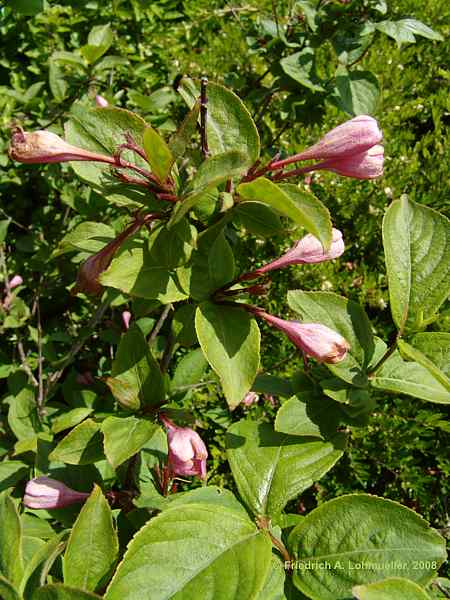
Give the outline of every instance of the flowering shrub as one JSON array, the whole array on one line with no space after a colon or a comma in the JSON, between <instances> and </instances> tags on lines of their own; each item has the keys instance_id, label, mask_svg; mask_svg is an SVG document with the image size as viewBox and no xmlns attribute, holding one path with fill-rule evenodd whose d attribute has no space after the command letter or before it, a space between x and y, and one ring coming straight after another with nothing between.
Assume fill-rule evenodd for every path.
<instances>
[{"instance_id":1,"label":"flowering shrub","mask_svg":"<svg viewBox=\"0 0 450 600\"><path fill-rule=\"evenodd\" d=\"M285 308L275 303L277 271L307 273L315 263L344 264L349 231L335 229L331 196L322 202L311 192L311 173L320 169L356 179L375 179L383 173L384 152L379 124L370 115L380 94L375 76L357 65L377 35L386 34L402 44L419 35L438 40L441 36L414 19L389 20L386 3L378 0L317 2L295 1L285 22L273 2L274 20L256 19L255 54L269 53L269 87L254 86L247 100L255 105L258 128L267 129L266 108L274 97L280 102L270 118L282 130L296 118L313 121L331 101L354 117L339 125L307 149L271 157L273 148L262 150L256 125L237 95L217 84L183 78L177 87L190 109L178 130L167 108L176 93L166 88L146 97L131 88L146 69L131 69L127 59L108 54L114 38L109 25L94 26L85 45L73 53L51 47L47 78L58 116L35 120L35 106L47 103L48 93L40 81L23 94L23 75L13 78L2 99L5 123L16 101L24 110L13 130L9 156L25 163L69 163L29 174L33 184L63 180L73 182L73 170L92 190L86 195L87 217L46 254L48 239L40 236L35 260L56 264L54 278L66 268L70 252L80 266L69 293L48 294L52 304L96 306L86 328L67 310L67 330L77 339L63 359L51 346L60 340L39 316L48 280L31 281L19 267L8 276L1 242L0 261L4 271L0 318L18 352L4 399L5 430L11 431L0 467L4 492L0 497L0 598L19 600L204 598L421 599L445 592L449 582L435 576L445 557L443 531L438 533L414 512L394 502L365 493L340 496L309 512L297 499L341 461L345 469L349 435L369 422L375 395L405 394L415 406L422 400L447 408L449 335L433 328L448 292L448 221L439 213L402 197L387 208L383 230L394 337L382 339L360 304L333 293L290 290ZM226 430L227 459L232 475L216 473L220 446L207 430L193 390L208 383L224 392L208 416ZM283 255L241 257L236 245L250 234L269 239L274 233L299 240ZM291 377L261 373L262 358L272 352L267 324L292 345ZM136 107L162 102L162 115L142 117L114 107L112 80L118 73L126 81L128 100ZM130 3L133 21L152 22L153 11L171 19L170 11L135 1L117 3L114 14L123 20ZM60 104L68 108L85 88L98 85L108 92L73 104L62 134ZM80 360L78 373L69 368L88 339L97 350L98 364ZM46 31L67 31L65 20L58 30L57 5L39 18ZM18 0L1 11L40 12L42 0ZM29 326L30 337L38 347L37 359L23 350L21 327ZM327 46L338 58L338 68L329 59L326 76L315 71ZM421 411L414 426L428 427L434 415ZM65 189L63 203L73 207L81 198ZM25 286L35 294L29 309L20 296ZM4 240L9 221L0 221L0 242ZM127 25L117 43L128 44ZM167 0L165 8L179 9L179 2ZM3 378L10 365L1 364Z\"/></svg>"},{"instance_id":2,"label":"flowering shrub","mask_svg":"<svg viewBox=\"0 0 450 600\"><path fill-rule=\"evenodd\" d=\"M359 178L375 178L383 172L382 135L374 118L358 116L336 127L310 148L291 157L261 163L259 135L250 114L236 95L217 84L183 78L178 87L190 110L169 141L134 113L97 101L97 108L84 102L75 103L65 129L66 140L47 130L28 134L18 127L12 134L10 157L25 162L69 162L78 176L106 198L132 215L128 224L82 263L72 293L101 296L100 314L121 295L152 306L160 316L146 332L128 309L122 312L123 331L106 384L114 398L106 409L94 412L87 406L63 410L58 426L48 420L54 409L49 386L33 435L18 438L21 451L48 444L46 474L28 482L23 503L30 509L59 510L54 519L65 522L63 507L85 501L67 538L65 531L51 536L29 567L23 564L17 507L5 492L1 497L1 519L15 544L1 546L4 592L28 597L132 599L147 593L149 598L198 597L250 598L303 597L323 599L368 598L380 591L394 599L401 593L421 595L445 559L444 539L414 512L391 501L365 494L346 495L325 503L305 517L286 512L286 505L330 470L345 452L349 428L363 424L372 409L371 394L374 389L403 393L427 401L448 404L450 385L444 363L448 335L425 332L448 294L449 224L442 214L404 199L394 201L386 212L383 230L393 321L399 333L389 344L375 336L363 307L334 293L291 290L286 301L296 320L281 319L254 303L270 294L269 277L275 269L339 259L344 251L344 241L325 205L302 183L302 174L320 168ZM174 380L204 372L205 359L217 376L230 409L254 403L262 386L266 395L283 399L274 422L236 421L227 430L227 454L237 493L208 485L208 451L197 430L181 425L190 419L177 405ZM237 221L251 231L254 219L280 228L293 227L307 231L287 253L256 269L240 273L228 238ZM261 335L256 319L261 319L285 334L297 348L304 369L292 379L259 376ZM90 495L64 484L71 469L81 465L98 466ZM85 222L66 236L74 250L99 236L95 223ZM64 552L62 583L45 585L55 557ZM163 325L172 322L160 360L155 360L153 344ZM172 382L167 374L176 345L192 348L176 368ZM18 407L24 410L29 396L11 401L10 424L19 431ZM182 478L195 476L206 484L189 492L178 492ZM128 514L141 525L130 541ZM323 161L299 168L296 163L309 160ZM7 293L22 282L11 280ZM89 386L93 381L86 373L82 382Z\"/></svg>"}]
</instances>

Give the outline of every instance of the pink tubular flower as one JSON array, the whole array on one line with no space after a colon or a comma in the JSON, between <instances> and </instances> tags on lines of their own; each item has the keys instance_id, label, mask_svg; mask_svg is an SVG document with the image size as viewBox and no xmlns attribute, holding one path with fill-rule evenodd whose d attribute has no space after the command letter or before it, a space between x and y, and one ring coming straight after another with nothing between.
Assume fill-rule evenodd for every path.
<instances>
[{"instance_id":1,"label":"pink tubular flower","mask_svg":"<svg viewBox=\"0 0 450 600\"><path fill-rule=\"evenodd\" d=\"M104 97L100 95L96 95L95 98L95 102L97 107L103 108L108 106L109 104L107 100Z\"/></svg>"},{"instance_id":2,"label":"pink tubular flower","mask_svg":"<svg viewBox=\"0 0 450 600\"><path fill-rule=\"evenodd\" d=\"M293 162L312 159L342 159L362 152L380 143L383 136L376 120L370 116L364 115L360 115L338 126L325 134L321 140L309 148L298 154L289 158L272 164L272 168L277 168L278 163L282 162L284 166Z\"/></svg>"},{"instance_id":3,"label":"pink tubular flower","mask_svg":"<svg viewBox=\"0 0 450 600\"><path fill-rule=\"evenodd\" d=\"M318 263L334 259L342 255L345 249L342 233L337 229L333 228L332 233L332 241L329 251L324 251L322 244L316 237L311 234L307 235L300 240L289 250L284 255L273 261L254 271L252 275L260 275L272 270L286 267L290 265L299 264L309 264Z\"/></svg>"},{"instance_id":4,"label":"pink tubular flower","mask_svg":"<svg viewBox=\"0 0 450 600\"><path fill-rule=\"evenodd\" d=\"M123 311L121 316L122 318L122 320L125 330L128 330L132 316L131 312L127 311Z\"/></svg>"},{"instance_id":5,"label":"pink tubular flower","mask_svg":"<svg viewBox=\"0 0 450 600\"><path fill-rule=\"evenodd\" d=\"M242 404L247 407L248 407L258 402L259 398L258 394L254 392L248 392L245 396L242 401Z\"/></svg>"},{"instance_id":6,"label":"pink tubular flower","mask_svg":"<svg viewBox=\"0 0 450 600\"><path fill-rule=\"evenodd\" d=\"M319 323L301 323L297 321L290 321L284 320L269 314L261 309L255 307L251 307L250 312L263 318L269 323L287 335L290 340L306 355L314 358L320 362L334 364L344 360L350 347L349 343L339 334L333 330Z\"/></svg>"},{"instance_id":7,"label":"pink tubular flower","mask_svg":"<svg viewBox=\"0 0 450 600\"><path fill-rule=\"evenodd\" d=\"M10 280L9 284L9 288L12 289L22 284L23 282L23 280L21 276L20 275L16 275Z\"/></svg>"},{"instance_id":8,"label":"pink tubular flower","mask_svg":"<svg viewBox=\"0 0 450 600\"><path fill-rule=\"evenodd\" d=\"M168 467L172 475L197 476L206 480L206 461L208 454L206 447L202 439L193 429L178 427L166 417L160 416L167 430L169 451L168 456Z\"/></svg>"},{"instance_id":9,"label":"pink tubular flower","mask_svg":"<svg viewBox=\"0 0 450 600\"><path fill-rule=\"evenodd\" d=\"M61 508L79 502L83 501L90 495L87 493L83 493L75 491L68 487L63 483L45 476L41 476L32 480L27 483L23 500L25 506L32 509L50 509Z\"/></svg>"},{"instance_id":10,"label":"pink tubular flower","mask_svg":"<svg viewBox=\"0 0 450 600\"><path fill-rule=\"evenodd\" d=\"M115 158L109 156L103 155L79 148L68 143L57 135L47 130L42 130L29 133L25 132L20 128L16 128L13 132L9 152L9 156L16 161L26 163L55 163L71 161L92 161L116 164Z\"/></svg>"},{"instance_id":11,"label":"pink tubular flower","mask_svg":"<svg viewBox=\"0 0 450 600\"><path fill-rule=\"evenodd\" d=\"M371 179L379 177L383 175L384 167L384 147L381 145L376 145L365 151L340 159L333 159L327 160L314 166L315 171L321 169L332 171L340 175L361 179Z\"/></svg>"}]
</instances>

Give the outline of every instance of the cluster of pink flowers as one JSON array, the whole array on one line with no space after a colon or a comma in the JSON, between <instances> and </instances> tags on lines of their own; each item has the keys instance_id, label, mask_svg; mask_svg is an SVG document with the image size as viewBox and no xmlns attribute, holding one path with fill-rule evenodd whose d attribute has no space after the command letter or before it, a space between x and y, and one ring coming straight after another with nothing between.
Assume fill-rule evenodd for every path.
<instances>
[{"instance_id":1,"label":"cluster of pink flowers","mask_svg":"<svg viewBox=\"0 0 450 600\"><path fill-rule=\"evenodd\" d=\"M329 131L321 140L309 148L293 156L280 160L275 159L261 171L250 171L246 180L271 172L273 182L319 170L327 170L345 176L361 179L373 179L383 175L384 150L381 144L382 134L375 119L365 114L354 118ZM21 128L16 128L13 132L9 154L15 160L26 163L51 163L73 161L91 161L109 164L114 167L129 168L134 165L120 161L120 155L108 156L76 147L49 131L24 132ZM301 351L305 357L312 357L322 363L335 364L344 360L350 348L349 342L337 332L320 323L304 323L292 320L285 320L270 314L257 307L241 304L243 308L283 332ZM167 472L170 479L176 476L197 476L206 480L206 462L208 455L206 447L200 436L190 428L177 426L164 415L159 416L166 427L168 442L168 457ZM240 277L240 281L250 280L264 275L272 270L298 264L312 264L335 259L342 255L345 248L342 233L337 229L333 229L330 248L326 251L319 240L311 234L305 236L279 258ZM135 220L128 228L82 265L77 278L76 290L97 294L103 290L98 277L109 265L120 246L148 220ZM24 504L31 508L58 508L86 500L88 494L74 491L63 484L47 477L40 477L27 483ZM166 191L152 174L133 166L135 170L148 179L147 186L156 186L162 192ZM22 283L22 278L17 275L10 281L8 293L2 304L6 308L11 298L10 290ZM255 392L249 392L242 400L246 407L258 402L259 397ZM132 316L128 310L121 314L124 329L128 330ZM291 164L311 160L316 162L307 166L285 170ZM98 94L95 99L98 108L108 107L108 101ZM142 153L129 139L123 146ZM136 181L124 176L124 181ZM156 218L150 214L146 219Z\"/></svg>"}]
</instances>

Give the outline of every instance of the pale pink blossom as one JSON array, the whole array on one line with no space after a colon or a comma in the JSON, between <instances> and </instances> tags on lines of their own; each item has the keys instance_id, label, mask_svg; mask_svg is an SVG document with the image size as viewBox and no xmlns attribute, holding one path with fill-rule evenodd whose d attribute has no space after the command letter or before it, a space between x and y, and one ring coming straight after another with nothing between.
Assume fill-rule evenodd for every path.
<instances>
[{"instance_id":1,"label":"pale pink blossom","mask_svg":"<svg viewBox=\"0 0 450 600\"><path fill-rule=\"evenodd\" d=\"M23 501L25 506L32 509L51 509L60 508L83 501L90 495L87 493L78 492L70 488L61 482L45 476L42 476L29 481L26 485Z\"/></svg>"},{"instance_id":2,"label":"pale pink blossom","mask_svg":"<svg viewBox=\"0 0 450 600\"><path fill-rule=\"evenodd\" d=\"M9 152L9 156L16 161L26 163L52 163L72 161L92 161L117 164L113 157L100 154L71 145L57 135L47 130L41 130L29 133L24 131L20 128L16 128L13 132Z\"/></svg>"},{"instance_id":3,"label":"pale pink blossom","mask_svg":"<svg viewBox=\"0 0 450 600\"><path fill-rule=\"evenodd\" d=\"M98 94L95 97L95 102L97 106L97 107L104 108L108 106L109 104L107 100L102 96Z\"/></svg>"},{"instance_id":4,"label":"pale pink blossom","mask_svg":"<svg viewBox=\"0 0 450 600\"><path fill-rule=\"evenodd\" d=\"M366 115L361 115L349 120L331 130L324 135L321 140L309 148L293 156L271 164L271 169L276 169L298 161L313 159L342 159L365 151L381 142L383 136L376 120L370 116Z\"/></svg>"},{"instance_id":5,"label":"pale pink blossom","mask_svg":"<svg viewBox=\"0 0 450 600\"><path fill-rule=\"evenodd\" d=\"M330 159L316 165L314 165L314 169L320 169L332 171L340 175L360 179L373 179L382 176L384 171L384 147L381 145L376 145L367 150L341 159Z\"/></svg>"},{"instance_id":6,"label":"pale pink blossom","mask_svg":"<svg viewBox=\"0 0 450 600\"><path fill-rule=\"evenodd\" d=\"M169 470L172 475L192 476L198 476L203 479L206 479L206 461L208 454L205 444L199 435L193 430L187 427L177 427L171 420L164 416L160 416L167 430L169 452L168 453L168 464Z\"/></svg>"},{"instance_id":7,"label":"pale pink blossom","mask_svg":"<svg viewBox=\"0 0 450 600\"><path fill-rule=\"evenodd\" d=\"M22 277L20 275L16 275L10 280L9 284L9 288L12 289L20 285L22 285L23 281Z\"/></svg>"},{"instance_id":8,"label":"pale pink blossom","mask_svg":"<svg viewBox=\"0 0 450 600\"><path fill-rule=\"evenodd\" d=\"M258 394L254 392L248 392L244 397L241 403L245 405L244 406L248 407L258 402L259 398Z\"/></svg>"},{"instance_id":9,"label":"pale pink blossom","mask_svg":"<svg viewBox=\"0 0 450 600\"><path fill-rule=\"evenodd\" d=\"M320 362L334 364L344 360L350 347L349 343L340 334L324 325L317 323L303 323L291 320L285 320L267 313L261 309L254 307L249 307L248 310L257 316L262 318L288 336L291 341L307 356L313 357Z\"/></svg>"},{"instance_id":10,"label":"pale pink blossom","mask_svg":"<svg viewBox=\"0 0 450 600\"><path fill-rule=\"evenodd\" d=\"M286 267L290 265L301 264L310 264L323 262L328 260L332 260L342 255L345 249L342 233L337 229L333 228L332 233L332 242L329 250L324 251L322 244L316 237L311 234L307 235L300 240L289 250L283 255L277 259L259 268L252 273L255 275L260 275L272 270Z\"/></svg>"},{"instance_id":11,"label":"pale pink blossom","mask_svg":"<svg viewBox=\"0 0 450 600\"><path fill-rule=\"evenodd\" d=\"M132 316L131 312L129 311L123 311L121 316L122 318L123 325L125 330L128 330Z\"/></svg>"}]
</instances>

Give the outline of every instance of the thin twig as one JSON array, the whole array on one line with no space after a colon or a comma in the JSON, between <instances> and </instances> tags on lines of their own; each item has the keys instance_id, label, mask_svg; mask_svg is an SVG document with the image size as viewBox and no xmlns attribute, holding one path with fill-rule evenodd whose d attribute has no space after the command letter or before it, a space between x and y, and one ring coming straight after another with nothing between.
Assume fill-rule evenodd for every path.
<instances>
[{"instance_id":1,"label":"thin twig","mask_svg":"<svg viewBox=\"0 0 450 600\"><path fill-rule=\"evenodd\" d=\"M33 386L35 387L39 387L39 383L37 379L36 379L27 362L27 358L25 354L22 342L19 339L17 346L19 354L21 361L21 365L23 369L29 377Z\"/></svg>"},{"instance_id":2,"label":"thin twig","mask_svg":"<svg viewBox=\"0 0 450 600\"><path fill-rule=\"evenodd\" d=\"M148 344L151 345L158 335L163 325L169 314L172 309L172 304L167 304L164 309L159 318L152 331L148 340Z\"/></svg>"},{"instance_id":3,"label":"thin twig","mask_svg":"<svg viewBox=\"0 0 450 600\"><path fill-rule=\"evenodd\" d=\"M43 363L42 340L42 327L39 301L39 297L37 297L36 302L37 327L38 347L38 394L37 401L38 413L42 417L44 409L44 393L43 370Z\"/></svg>"},{"instance_id":4,"label":"thin twig","mask_svg":"<svg viewBox=\"0 0 450 600\"><path fill-rule=\"evenodd\" d=\"M205 158L209 157L209 153L207 137L207 104L208 100L207 95L207 89L208 79L205 77L201 77L200 113L201 142L201 150L204 157Z\"/></svg>"}]
</instances>

